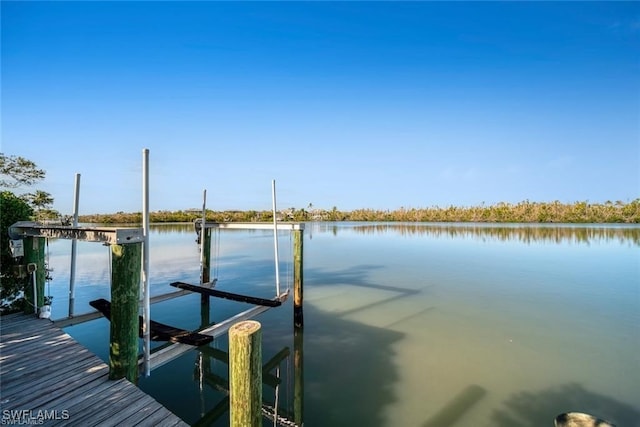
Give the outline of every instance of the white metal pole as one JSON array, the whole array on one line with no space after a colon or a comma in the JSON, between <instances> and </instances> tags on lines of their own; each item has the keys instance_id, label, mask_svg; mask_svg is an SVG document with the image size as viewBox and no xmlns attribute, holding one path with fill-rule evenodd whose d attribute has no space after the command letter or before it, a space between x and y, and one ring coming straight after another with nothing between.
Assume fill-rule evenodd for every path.
<instances>
[{"instance_id":1,"label":"white metal pole","mask_svg":"<svg viewBox=\"0 0 640 427\"><path fill-rule=\"evenodd\" d=\"M74 314L75 294L75 282L76 268L77 246L77 239L73 239L71 245L71 259L70 274L69 297L69 309L68 316L72 318ZM80 178L82 176L78 173L75 174L74 199L73 210L73 220L72 224L74 228L78 226L79 206Z\"/></svg>"},{"instance_id":2,"label":"white metal pole","mask_svg":"<svg viewBox=\"0 0 640 427\"><path fill-rule=\"evenodd\" d=\"M279 387L280 381L276 383L275 391L274 404L274 418L273 423L274 427L277 427L278 423L278 417L279 395ZM276 379L280 380L280 366L278 365L276 369Z\"/></svg>"},{"instance_id":3,"label":"white metal pole","mask_svg":"<svg viewBox=\"0 0 640 427\"><path fill-rule=\"evenodd\" d=\"M146 377L150 376L150 300L149 277L149 260L150 256L149 243L149 149L143 149L143 175L142 179L143 193L143 263L142 269L143 293L143 315L144 323L143 327L144 353L144 368Z\"/></svg>"},{"instance_id":4,"label":"white metal pole","mask_svg":"<svg viewBox=\"0 0 640 427\"><path fill-rule=\"evenodd\" d=\"M200 256L200 283L204 285L204 279L205 257L205 234L206 212L206 189L203 189L203 199L202 218L200 234L200 243L201 247Z\"/></svg>"},{"instance_id":5,"label":"white metal pole","mask_svg":"<svg viewBox=\"0 0 640 427\"><path fill-rule=\"evenodd\" d=\"M280 297L280 286L279 267L278 244L277 222L276 211L276 191L275 180L272 180L272 200L273 220L274 242L275 264L276 286L276 297Z\"/></svg>"},{"instance_id":6,"label":"white metal pole","mask_svg":"<svg viewBox=\"0 0 640 427\"><path fill-rule=\"evenodd\" d=\"M35 264L34 265L34 269L32 273L33 291L34 311L37 317L38 313L38 303L37 284L37 280Z\"/></svg>"}]
</instances>

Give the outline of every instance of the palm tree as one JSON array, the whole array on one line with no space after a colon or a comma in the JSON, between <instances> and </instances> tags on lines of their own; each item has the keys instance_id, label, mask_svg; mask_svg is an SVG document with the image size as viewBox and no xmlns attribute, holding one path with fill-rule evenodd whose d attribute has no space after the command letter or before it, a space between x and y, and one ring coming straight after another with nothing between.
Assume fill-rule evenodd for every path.
<instances>
[{"instance_id":1,"label":"palm tree","mask_svg":"<svg viewBox=\"0 0 640 427\"><path fill-rule=\"evenodd\" d=\"M54 201L54 200L50 193L37 189L35 193L28 193L21 196L21 198L34 208L35 214L37 220L51 219L55 219L60 216L58 212L50 208Z\"/></svg>"}]
</instances>

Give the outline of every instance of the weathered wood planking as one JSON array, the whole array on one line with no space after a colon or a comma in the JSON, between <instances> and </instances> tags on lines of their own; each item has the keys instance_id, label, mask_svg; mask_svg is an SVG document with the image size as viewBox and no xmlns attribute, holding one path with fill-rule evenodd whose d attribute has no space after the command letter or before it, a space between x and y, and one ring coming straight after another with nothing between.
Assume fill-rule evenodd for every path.
<instances>
[{"instance_id":1,"label":"weathered wood planking","mask_svg":"<svg viewBox=\"0 0 640 427\"><path fill-rule=\"evenodd\" d=\"M0 317L0 406L3 411L30 411L35 414L39 411L55 411L59 414L68 410L68 419L46 419L42 425L87 426L153 425L158 426L188 426L182 420L126 379L112 381L108 379L108 366L101 360L48 320L36 318L32 315L17 314Z\"/></svg>"}]
</instances>

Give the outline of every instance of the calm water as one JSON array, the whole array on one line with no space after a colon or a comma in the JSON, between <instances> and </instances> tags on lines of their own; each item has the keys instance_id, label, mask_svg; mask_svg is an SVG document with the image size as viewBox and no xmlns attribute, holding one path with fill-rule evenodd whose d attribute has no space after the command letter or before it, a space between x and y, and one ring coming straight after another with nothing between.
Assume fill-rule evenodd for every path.
<instances>
[{"instance_id":1,"label":"calm water","mask_svg":"<svg viewBox=\"0 0 640 427\"><path fill-rule=\"evenodd\" d=\"M591 412L623 426L640 426L640 228L621 226L503 226L434 224L308 223L304 240L305 322L303 341L303 419L306 426L552 426L555 415L568 411ZM152 372L152 376L141 380L139 386L190 424L226 426L227 341L222 337L203 351L194 351ZM213 246L219 289L268 297L275 295L272 233L259 231L223 231ZM295 350L291 301L258 317L263 326L263 362L274 360L263 390L265 404L277 406L280 416L301 416L294 400L295 372L293 358ZM197 284L199 272L198 250L192 226L165 225L151 229L151 288L154 295L174 291L168 283L179 280ZM109 250L100 244L78 243L76 312L90 311L88 300L109 297ZM249 307L240 303L214 300L209 313L202 313L197 294L152 305L152 319L187 329L199 328L203 314L216 323ZM54 296L53 317L58 318L67 314L70 241L56 241L49 244L50 265L55 269L50 293ZM106 360L108 356L108 322L102 319L66 329L70 334ZM280 234L282 288L290 286L292 246L288 233Z\"/></svg>"}]
</instances>

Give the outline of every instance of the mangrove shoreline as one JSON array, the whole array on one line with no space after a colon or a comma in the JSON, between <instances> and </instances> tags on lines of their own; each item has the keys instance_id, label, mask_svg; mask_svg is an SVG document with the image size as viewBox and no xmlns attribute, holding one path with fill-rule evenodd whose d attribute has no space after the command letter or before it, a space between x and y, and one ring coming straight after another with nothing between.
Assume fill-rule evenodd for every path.
<instances>
[{"instance_id":1,"label":"mangrove shoreline","mask_svg":"<svg viewBox=\"0 0 640 427\"><path fill-rule=\"evenodd\" d=\"M379 222L458 222L481 223L597 223L636 224L640 223L640 198L628 203L620 202L591 203L584 201L568 204L557 201L551 202L536 202L524 201L516 204L504 203L466 207L455 207L401 208L394 210L359 209L350 211L342 211L335 207L330 210L320 209L288 208L278 212L278 220L302 222L307 221L356 221ZM206 220L216 222L252 222L273 221L272 211L241 210L228 210L224 211L206 210ZM142 222L142 212L127 213L119 212L111 214L80 215L79 220L85 223L120 224L138 224ZM174 211L156 211L150 213L150 222L157 223L191 222L202 217L202 212L195 209Z\"/></svg>"}]
</instances>

